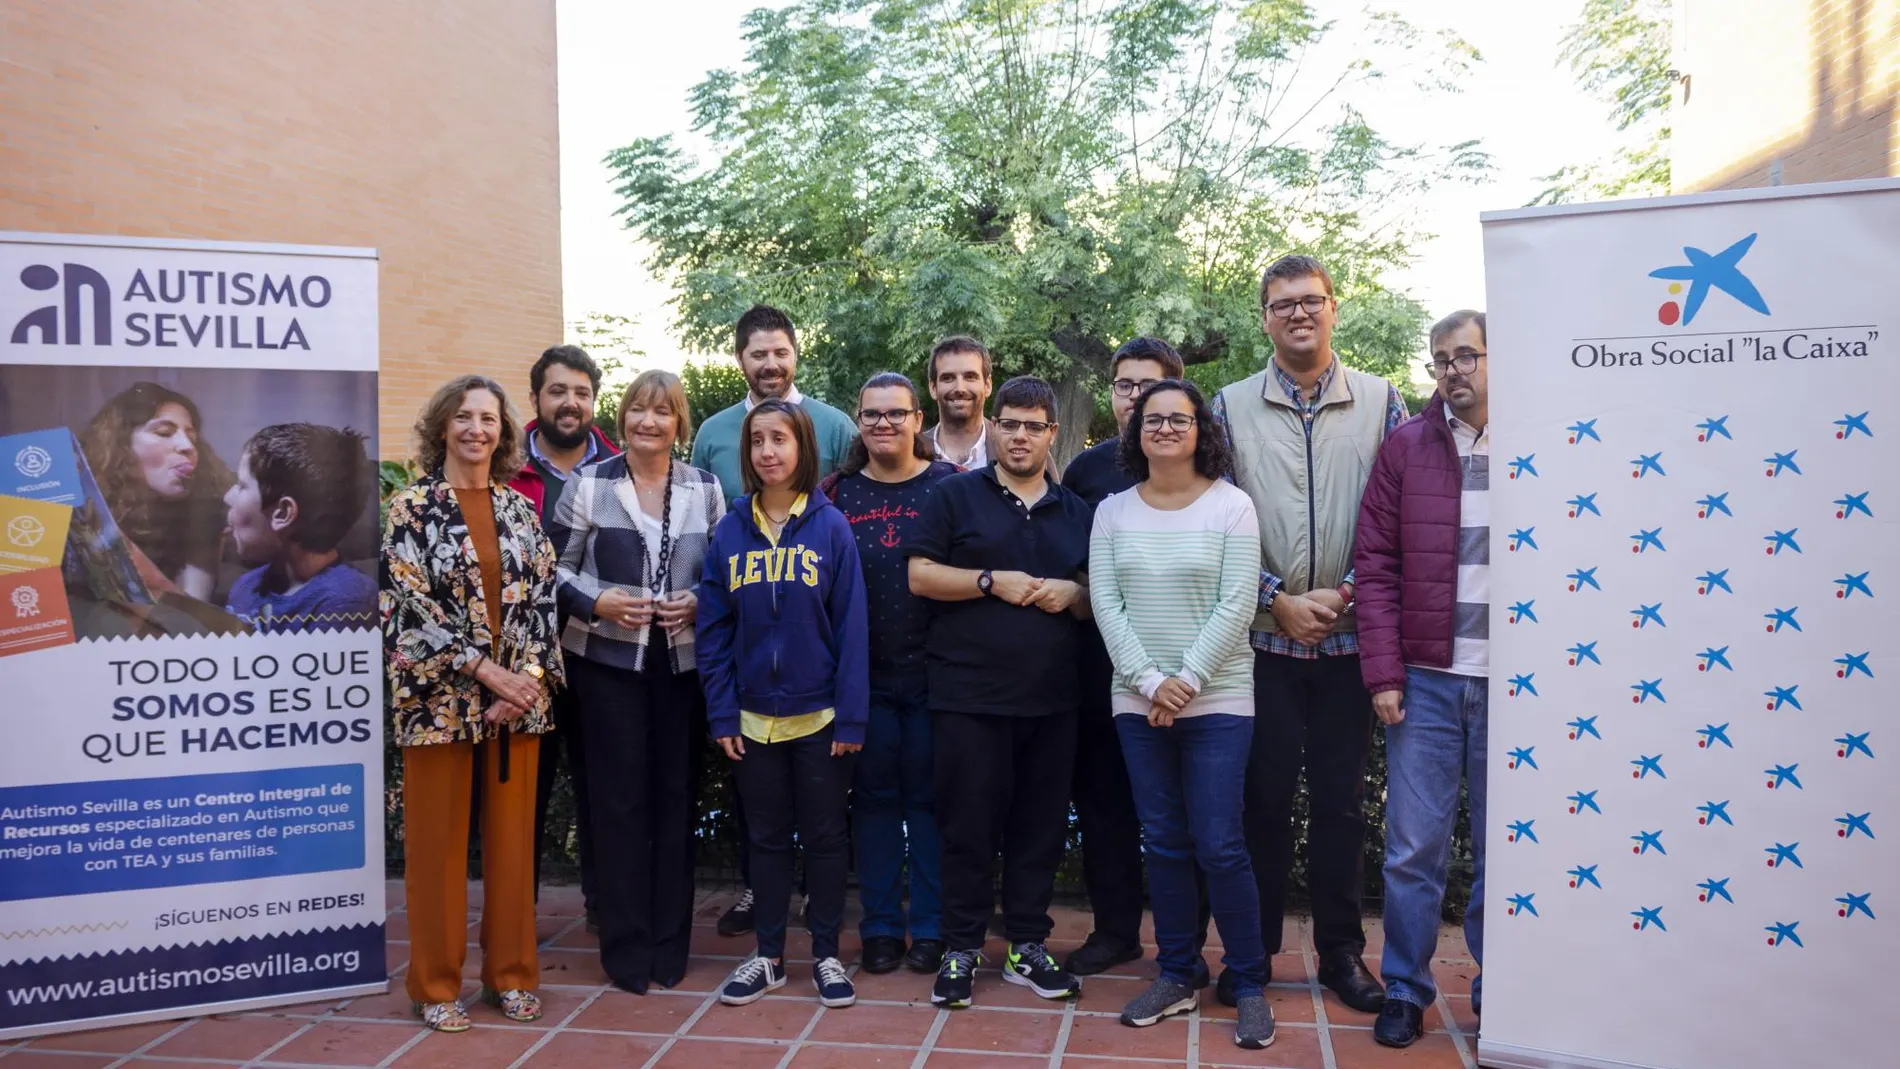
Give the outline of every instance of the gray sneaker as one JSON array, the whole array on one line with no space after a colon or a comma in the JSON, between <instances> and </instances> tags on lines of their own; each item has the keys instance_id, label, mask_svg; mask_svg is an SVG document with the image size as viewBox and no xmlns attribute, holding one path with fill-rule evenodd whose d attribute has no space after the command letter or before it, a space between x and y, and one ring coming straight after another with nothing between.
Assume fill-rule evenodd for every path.
<instances>
[{"instance_id":1,"label":"gray sneaker","mask_svg":"<svg viewBox=\"0 0 1900 1069\"><path fill-rule=\"evenodd\" d=\"M1141 994L1127 1004L1120 1016L1121 1024L1133 1027L1149 1027L1167 1017L1192 1011L1197 1005L1197 994L1192 988L1164 977L1156 980Z\"/></svg>"},{"instance_id":2,"label":"gray sneaker","mask_svg":"<svg viewBox=\"0 0 1900 1069\"><path fill-rule=\"evenodd\" d=\"M1235 1045L1246 1049L1257 1050L1266 1048L1272 1043L1275 1035L1275 1023L1272 1013L1263 995L1253 995L1238 998L1238 1018L1235 1035Z\"/></svg>"}]
</instances>

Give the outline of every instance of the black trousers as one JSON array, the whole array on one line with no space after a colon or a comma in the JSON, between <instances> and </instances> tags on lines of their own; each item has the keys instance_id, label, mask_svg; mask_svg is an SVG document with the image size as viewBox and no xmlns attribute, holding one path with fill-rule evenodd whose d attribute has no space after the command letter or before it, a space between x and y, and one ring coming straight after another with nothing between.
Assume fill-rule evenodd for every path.
<instances>
[{"instance_id":1,"label":"black trousers","mask_svg":"<svg viewBox=\"0 0 1900 1069\"><path fill-rule=\"evenodd\" d=\"M794 832L804 855L814 958L837 957L849 866L847 800L856 754L832 757L833 730L830 725L818 732L798 739L768 744L745 739L743 758L733 766L732 777L745 803L750 847L750 875L755 897L753 918L760 957L782 958L794 869Z\"/></svg>"},{"instance_id":2,"label":"black trousers","mask_svg":"<svg viewBox=\"0 0 1900 1069\"><path fill-rule=\"evenodd\" d=\"M1038 716L1006 716L935 712L935 782L941 840L942 936L950 950L980 950L994 905L993 863L999 848L1003 856L1002 901L1007 938L1012 942L1046 942L1054 924L1048 914L1055 876L1063 851L1076 741L1076 712L1072 710Z\"/></svg>"},{"instance_id":3,"label":"black trousers","mask_svg":"<svg viewBox=\"0 0 1900 1069\"><path fill-rule=\"evenodd\" d=\"M1303 770L1309 793L1308 876L1316 950L1322 955L1343 950L1362 953L1365 943L1361 909L1366 823L1364 808L1365 782L1374 718L1356 655L1324 656L1310 660L1256 651L1254 673L1256 716L1246 783L1244 825L1259 893L1264 940L1268 954L1280 952L1287 883L1293 858L1292 802Z\"/></svg>"},{"instance_id":4,"label":"black trousers","mask_svg":"<svg viewBox=\"0 0 1900 1069\"><path fill-rule=\"evenodd\" d=\"M558 756L564 750L576 814L577 844L580 862L580 880L585 908L591 918L597 911L597 891L594 871L586 754L585 730L571 684L568 688L555 691L550 702L554 729L539 749L535 802L534 874L537 898L546 843L549 803L555 782Z\"/></svg>"},{"instance_id":5,"label":"black trousers","mask_svg":"<svg viewBox=\"0 0 1900 1069\"><path fill-rule=\"evenodd\" d=\"M617 986L643 994L650 981L671 987L685 978L692 926L696 807L701 767L700 748L706 729L704 701L696 672L675 675L667 664L664 643L647 654L656 663L639 673L571 656L566 660L595 774L587 779L595 831L591 845L597 887L600 952L603 970Z\"/></svg>"},{"instance_id":6,"label":"black trousers","mask_svg":"<svg viewBox=\"0 0 1900 1069\"><path fill-rule=\"evenodd\" d=\"M1112 664L1099 637L1092 633L1084 640L1080 663L1081 706L1077 718L1077 737L1072 795L1079 826L1085 884L1093 915L1094 935L1121 944L1138 944L1143 910L1143 876L1140 823L1111 705Z\"/></svg>"}]
</instances>

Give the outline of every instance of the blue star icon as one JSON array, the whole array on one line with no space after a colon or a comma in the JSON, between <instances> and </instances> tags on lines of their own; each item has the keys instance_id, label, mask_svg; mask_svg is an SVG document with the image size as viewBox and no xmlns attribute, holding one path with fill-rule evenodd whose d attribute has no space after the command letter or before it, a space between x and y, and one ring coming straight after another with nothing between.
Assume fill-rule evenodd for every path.
<instances>
[{"instance_id":1,"label":"blue star icon","mask_svg":"<svg viewBox=\"0 0 1900 1069\"><path fill-rule=\"evenodd\" d=\"M1733 668L1727 656L1728 646L1718 648L1707 648L1696 655L1700 662L1698 666L1698 671L1709 671L1718 667L1733 672Z\"/></svg>"},{"instance_id":2,"label":"blue star icon","mask_svg":"<svg viewBox=\"0 0 1900 1069\"><path fill-rule=\"evenodd\" d=\"M1648 929L1652 925L1658 929L1666 932L1667 930L1660 916L1663 906L1641 908L1630 912L1631 916L1638 918L1638 922L1633 924L1633 928L1639 931Z\"/></svg>"},{"instance_id":3,"label":"blue star icon","mask_svg":"<svg viewBox=\"0 0 1900 1069\"><path fill-rule=\"evenodd\" d=\"M1762 463L1772 465L1766 473L1769 478L1777 477L1787 471L1797 475L1803 474L1796 461L1797 449L1784 453L1776 453L1764 459Z\"/></svg>"},{"instance_id":4,"label":"blue star icon","mask_svg":"<svg viewBox=\"0 0 1900 1069\"><path fill-rule=\"evenodd\" d=\"M1876 919L1868 904L1871 893L1855 894L1849 893L1835 899L1843 908L1838 912L1841 918L1850 918L1857 913L1864 914L1869 920Z\"/></svg>"},{"instance_id":5,"label":"blue star icon","mask_svg":"<svg viewBox=\"0 0 1900 1069\"><path fill-rule=\"evenodd\" d=\"M1697 811L1703 814L1698 820L1698 825L1711 825L1718 820L1734 827L1734 822L1726 810L1730 802L1725 800L1720 802L1711 801L1697 807Z\"/></svg>"},{"instance_id":6,"label":"blue star icon","mask_svg":"<svg viewBox=\"0 0 1900 1069\"><path fill-rule=\"evenodd\" d=\"M1661 754L1652 756L1640 755L1638 759L1630 760L1630 764L1638 767L1632 774L1632 778L1645 779L1652 773L1663 779L1668 779L1660 764Z\"/></svg>"},{"instance_id":7,"label":"blue star icon","mask_svg":"<svg viewBox=\"0 0 1900 1069\"><path fill-rule=\"evenodd\" d=\"M1643 478L1648 473L1653 471L1657 476L1667 476L1660 462L1661 452L1641 456L1629 462L1633 467L1632 476L1636 478Z\"/></svg>"},{"instance_id":8,"label":"blue star icon","mask_svg":"<svg viewBox=\"0 0 1900 1069\"><path fill-rule=\"evenodd\" d=\"M1533 465L1535 454L1514 457L1507 463L1511 470L1506 478L1515 480L1521 476L1537 477L1538 473Z\"/></svg>"},{"instance_id":9,"label":"blue star icon","mask_svg":"<svg viewBox=\"0 0 1900 1069\"><path fill-rule=\"evenodd\" d=\"M1602 514L1596 504L1597 493L1577 495L1566 502L1570 508L1569 517L1575 518L1586 512L1601 516Z\"/></svg>"},{"instance_id":10,"label":"blue star icon","mask_svg":"<svg viewBox=\"0 0 1900 1069\"><path fill-rule=\"evenodd\" d=\"M1771 633L1777 633L1786 627L1798 632L1803 630L1796 617L1798 607L1776 608L1772 612L1762 615L1771 622L1767 625L1766 630Z\"/></svg>"},{"instance_id":11,"label":"blue star icon","mask_svg":"<svg viewBox=\"0 0 1900 1069\"><path fill-rule=\"evenodd\" d=\"M1833 740L1841 747L1837 752L1837 756L1841 758L1850 758L1856 753L1861 753L1871 759L1874 755L1867 742L1871 732L1864 732L1859 734L1846 734Z\"/></svg>"},{"instance_id":12,"label":"blue star icon","mask_svg":"<svg viewBox=\"0 0 1900 1069\"><path fill-rule=\"evenodd\" d=\"M1567 875L1571 876L1570 887L1575 888L1581 888L1586 883L1602 890L1603 886L1596 874L1599 865L1584 866L1580 865L1567 871Z\"/></svg>"},{"instance_id":13,"label":"blue star icon","mask_svg":"<svg viewBox=\"0 0 1900 1069\"><path fill-rule=\"evenodd\" d=\"M1847 839L1852 839L1857 833L1870 839L1875 838L1868 824L1871 813L1854 814L1850 812L1839 818L1835 818L1835 822L1843 827L1837 832L1838 836Z\"/></svg>"},{"instance_id":14,"label":"blue star icon","mask_svg":"<svg viewBox=\"0 0 1900 1069\"><path fill-rule=\"evenodd\" d=\"M1857 592L1869 597L1873 597L1873 593L1867 583L1869 572L1847 574L1833 582L1842 588L1835 596L1842 599L1850 598Z\"/></svg>"},{"instance_id":15,"label":"blue star icon","mask_svg":"<svg viewBox=\"0 0 1900 1069\"><path fill-rule=\"evenodd\" d=\"M1770 543L1766 551L1769 556L1779 555L1783 550L1789 550L1798 554L1802 552L1801 547L1795 539L1799 529L1795 528L1784 531L1777 530L1770 535L1762 537L1764 541Z\"/></svg>"},{"instance_id":16,"label":"blue star icon","mask_svg":"<svg viewBox=\"0 0 1900 1069\"><path fill-rule=\"evenodd\" d=\"M1601 741L1602 737L1596 725L1597 716L1580 717L1565 724L1572 729L1569 736L1571 740L1576 740L1585 735L1593 736Z\"/></svg>"},{"instance_id":17,"label":"blue star icon","mask_svg":"<svg viewBox=\"0 0 1900 1069\"><path fill-rule=\"evenodd\" d=\"M1834 421L1834 425L1844 429L1836 433L1837 439L1851 438L1856 432L1872 438L1871 431L1866 423L1869 412L1864 411L1858 414L1847 414L1841 419Z\"/></svg>"},{"instance_id":18,"label":"blue star icon","mask_svg":"<svg viewBox=\"0 0 1900 1069\"><path fill-rule=\"evenodd\" d=\"M1690 282L1690 289L1683 307L1681 322L1685 327L1691 323L1712 289L1725 293L1744 306L1764 315L1771 313L1757 287L1740 271L1739 264L1759 235L1752 233L1714 255L1694 246L1683 246L1683 253L1688 263L1660 268L1650 272L1650 277Z\"/></svg>"},{"instance_id":19,"label":"blue star icon","mask_svg":"<svg viewBox=\"0 0 1900 1069\"><path fill-rule=\"evenodd\" d=\"M1727 503L1728 493L1707 495L1697 500L1698 512L1698 518L1707 518L1719 512L1732 518L1734 514Z\"/></svg>"},{"instance_id":20,"label":"blue star icon","mask_svg":"<svg viewBox=\"0 0 1900 1069\"><path fill-rule=\"evenodd\" d=\"M1508 769L1516 769L1520 764L1534 770L1539 768L1533 756L1535 746L1513 749L1508 752Z\"/></svg>"},{"instance_id":21,"label":"blue star icon","mask_svg":"<svg viewBox=\"0 0 1900 1069\"><path fill-rule=\"evenodd\" d=\"M1765 927L1764 930L1772 934L1768 942L1770 946L1779 946L1784 942L1790 942L1797 947L1805 946L1796 932L1799 922L1788 923L1776 923Z\"/></svg>"},{"instance_id":22,"label":"blue star icon","mask_svg":"<svg viewBox=\"0 0 1900 1069\"><path fill-rule=\"evenodd\" d=\"M1521 912L1534 916L1539 916L1533 903L1534 893L1512 895L1507 898L1507 915L1515 915Z\"/></svg>"},{"instance_id":23,"label":"blue star icon","mask_svg":"<svg viewBox=\"0 0 1900 1069\"><path fill-rule=\"evenodd\" d=\"M1596 651L1597 642L1593 641L1586 643L1580 642L1568 648L1570 666L1576 666L1588 661L1599 665L1603 663Z\"/></svg>"},{"instance_id":24,"label":"blue star icon","mask_svg":"<svg viewBox=\"0 0 1900 1069\"><path fill-rule=\"evenodd\" d=\"M1798 868L1805 868L1796 853L1796 849L1801 845L1797 842L1790 844L1777 843L1769 848L1765 848L1764 852L1771 855L1767 863L1770 868L1778 868L1785 864L1792 864Z\"/></svg>"},{"instance_id":25,"label":"blue star icon","mask_svg":"<svg viewBox=\"0 0 1900 1069\"><path fill-rule=\"evenodd\" d=\"M1699 895L1699 901L1713 903L1717 897L1732 903L1736 902L1727 888L1731 878L1715 879L1711 878L1698 883L1697 887L1703 892Z\"/></svg>"},{"instance_id":26,"label":"blue star icon","mask_svg":"<svg viewBox=\"0 0 1900 1069\"><path fill-rule=\"evenodd\" d=\"M1654 680L1642 680L1628 688L1638 692L1632 696L1632 703L1641 704L1646 702L1652 697L1660 703L1666 703L1666 699L1660 689L1661 679Z\"/></svg>"},{"instance_id":27,"label":"blue star icon","mask_svg":"<svg viewBox=\"0 0 1900 1069\"><path fill-rule=\"evenodd\" d=\"M1873 674L1866 663L1871 651L1864 651L1857 654L1848 653L1838 658L1834 659L1833 663L1843 666L1837 673L1837 677L1844 679L1850 678L1857 672L1873 679Z\"/></svg>"},{"instance_id":28,"label":"blue star icon","mask_svg":"<svg viewBox=\"0 0 1900 1069\"><path fill-rule=\"evenodd\" d=\"M1577 444L1586 438L1602 442L1600 436L1595 427L1598 420L1594 418L1587 420L1580 420L1570 425L1566 429L1569 433L1569 444Z\"/></svg>"},{"instance_id":29,"label":"blue star icon","mask_svg":"<svg viewBox=\"0 0 1900 1069\"><path fill-rule=\"evenodd\" d=\"M1726 414L1719 417L1712 417L1701 422L1696 425L1699 432L1698 441L1703 442L1711 441L1717 436L1728 439L1733 440L1732 435L1726 425L1729 418Z\"/></svg>"},{"instance_id":30,"label":"blue star icon","mask_svg":"<svg viewBox=\"0 0 1900 1069\"><path fill-rule=\"evenodd\" d=\"M1857 513L1863 514L1872 519L1874 515L1867 503L1867 499L1870 495L1871 491L1855 494L1846 494L1841 498L1835 499L1832 503L1838 506L1837 519L1848 519Z\"/></svg>"},{"instance_id":31,"label":"blue star icon","mask_svg":"<svg viewBox=\"0 0 1900 1069\"><path fill-rule=\"evenodd\" d=\"M1510 677L1508 681L1509 686L1508 695L1514 697L1521 692L1526 693L1533 697L1538 697L1538 692L1533 684L1534 672Z\"/></svg>"},{"instance_id":32,"label":"blue star icon","mask_svg":"<svg viewBox=\"0 0 1900 1069\"><path fill-rule=\"evenodd\" d=\"M1568 811L1573 814L1580 814L1585 808L1601 815L1602 811L1596 799L1598 791L1579 791L1569 796L1567 800L1572 803Z\"/></svg>"},{"instance_id":33,"label":"blue star icon","mask_svg":"<svg viewBox=\"0 0 1900 1069\"><path fill-rule=\"evenodd\" d=\"M1640 628L1652 623L1660 627L1667 626L1660 613L1662 606L1660 602L1652 605L1640 605L1637 609L1631 610L1631 615L1637 618L1632 621L1632 628Z\"/></svg>"},{"instance_id":34,"label":"blue star icon","mask_svg":"<svg viewBox=\"0 0 1900 1069\"><path fill-rule=\"evenodd\" d=\"M1535 599L1512 603L1509 607L1509 622L1514 624L1522 620L1526 620L1532 623L1537 623L1538 619L1533 610Z\"/></svg>"},{"instance_id":35,"label":"blue star icon","mask_svg":"<svg viewBox=\"0 0 1900 1069\"><path fill-rule=\"evenodd\" d=\"M1534 551L1539 548L1533 537L1535 526L1512 531L1508 536L1510 542L1509 551L1516 552L1521 547L1525 546Z\"/></svg>"},{"instance_id":36,"label":"blue star icon","mask_svg":"<svg viewBox=\"0 0 1900 1069\"><path fill-rule=\"evenodd\" d=\"M1533 843L1540 842L1532 829L1535 820L1526 821L1517 821L1507 824L1507 842L1516 842L1521 838Z\"/></svg>"},{"instance_id":37,"label":"blue star icon","mask_svg":"<svg viewBox=\"0 0 1900 1069\"><path fill-rule=\"evenodd\" d=\"M1706 594L1718 589L1724 592L1733 594L1733 590L1727 579L1729 569L1724 569L1718 572L1714 571L1706 572L1697 577L1698 587L1698 594Z\"/></svg>"},{"instance_id":38,"label":"blue star icon","mask_svg":"<svg viewBox=\"0 0 1900 1069\"><path fill-rule=\"evenodd\" d=\"M1776 687L1763 694L1771 700L1767 707L1769 711L1778 711L1785 705L1790 705L1798 711L1804 709L1796 695L1799 684L1786 687Z\"/></svg>"},{"instance_id":39,"label":"blue star icon","mask_svg":"<svg viewBox=\"0 0 1900 1069\"><path fill-rule=\"evenodd\" d=\"M1711 724L1697 730L1696 734L1704 737L1698 741L1698 747L1711 749L1718 743L1731 749L1735 748L1729 738L1727 731L1729 724L1725 723L1718 725Z\"/></svg>"},{"instance_id":40,"label":"blue star icon","mask_svg":"<svg viewBox=\"0 0 1900 1069\"><path fill-rule=\"evenodd\" d=\"M1586 586L1602 591L1602 587L1596 577L1597 568L1579 568L1565 576L1570 581L1569 590L1574 593Z\"/></svg>"},{"instance_id":41,"label":"blue star icon","mask_svg":"<svg viewBox=\"0 0 1900 1069\"><path fill-rule=\"evenodd\" d=\"M1764 770L1764 774L1773 777L1766 785L1771 789L1778 789L1785 785L1791 785L1798 790L1804 789L1797 775L1799 763L1791 765L1777 765L1769 769Z\"/></svg>"},{"instance_id":42,"label":"blue star icon","mask_svg":"<svg viewBox=\"0 0 1900 1069\"><path fill-rule=\"evenodd\" d=\"M1654 529L1642 530L1628 537L1635 543L1632 547L1632 553L1642 553L1653 547L1660 552L1666 552L1666 548L1661 540L1662 527Z\"/></svg>"}]
</instances>

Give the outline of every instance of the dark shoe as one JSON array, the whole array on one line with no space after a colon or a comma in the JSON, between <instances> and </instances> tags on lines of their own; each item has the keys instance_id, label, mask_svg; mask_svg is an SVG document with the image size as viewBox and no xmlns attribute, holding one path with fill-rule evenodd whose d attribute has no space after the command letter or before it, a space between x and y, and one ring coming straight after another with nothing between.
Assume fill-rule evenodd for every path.
<instances>
[{"instance_id":1,"label":"dark shoe","mask_svg":"<svg viewBox=\"0 0 1900 1069\"><path fill-rule=\"evenodd\" d=\"M1027 987L1040 998L1055 1000L1071 998L1080 993L1081 985L1078 979L1058 966L1043 943L1011 943L1002 970L1004 981Z\"/></svg>"},{"instance_id":2,"label":"dark shoe","mask_svg":"<svg viewBox=\"0 0 1900 1069\"><path fill-rule=\"evenodd\" d=\"M1213 981L1210 971L1204 960L1196 960L1195 969L1191 986L1197 991L1207 988Z\"/></svg>"},{"instance_id":3,"label":"dark shoe","mask_svg":"<svg viewBox=\"0 0 1900 1069\"><path fill-rule=\"evenodd\" d=\"M1234 1043L1241 1048L1255 1050L1263 1049L1273 1042L1276 1029L1275 1022L1271 1009L1263 995L1251 995L1239 1001Z\"/></svg>"},{"instance_id":4,"label":"dark shoe","mask_svg":"<svg viewBox=\"0 0 1900 1069\"><path fill-rule=\"evenodd\" d=\"M1162 976L1126 1005L1119 1018L1123 1025L1136 1028L1152 1026L1169 1016L1190 1012L1197 1006L1198 1000L1193 989Z\"/></svg>"},{"instance_id":5,"label":"dark shoe","mask_svg":"<svg viewBox=\"0 0 1900 1069\"><path fill-rule=\"evenodd\" d=\"M904 964L914 972L929 974L937 972L944 958L946 946L941 939L919 939L914 942L904 960Z\"/></svg>"},{"instance_id":6,"label":"dark shoe","mask_svg":"<svg viewBox=\"0 0 1900 1069\"><path fill-rule=\"evenodd\" d=\"M769 992L785 986L786 978L782 964L755 955L740 963L730 975L719 996L721 1003L735 1006L746 1005L756 1001Z\"/></svg>"},{"instance_id":7,"label":"dark shoe","mask_svg":"<svg viewBox=\"0 0 1900 1069\"><path fill-rule=\"evenodd\" d=\"M754 896L751 888L746 888L735 902L719 919L717 923L718 934L724 937L734 937L750 933L754 930L753 912Z\"/></svg>"},{"instance_id":8,"label":"dark shoe","mask_svg":"<svg viewBox=\"0 0 1900 1069\"><path fill-rule=\"evenodd\" d=\"M1401 1048L1410 1046L1423 1035L1422 1009L1400 999L1393 998L1385 1001L1373 1029L1375 1042L1388 1047Z\"/></svg>"},{"instance_id":9,"label":"dark shoe","mask_svg":"<svg viewBox=\"0 0 1900 1069\"><path fill-rule=\"evenodd\" d=\"M1127 944L1112 940L1097 933L1092 933L1081 947L1072 952L1063 963L1064 969L1071 974L1081 976L1100 974L1119 964L1139 960L1143 955L1142 947L1138 943Z\"/></svg>"},{"instance_id":10,"label":"dark shoe","mask_svg":"<svg viewBox=\"0 0 1900 1069\"><path fill-rule=\"evenodd\" d=\"M1231 970L1223 969L1216 985L1216 998L1224 1005L1231 1007L1237 1006L1236 987L1237 976ZM1266 964L1264 983L1272 983L1272 959L1269 955Z\"/></svg>"},{"instance_id":11,"label":"dark shoe","mask_svg":"<svg viewBox=\"0 0 1900 1069\"><path fill-rule=\"evenodd\" d=\"M861 954L861 967L866 973L883 974L895 971L904 960L905 947L902 939L883 936L875 936L864 939Z\"/></svg>"},{"instance_id":12,"label":"dark shoe","mask_svg":"<svg viewBox=\"0 0 1900 1069\"><path fill-rule=\"evenodd\" d=\"M855 989L842 963L834 957L820 959L814 963L813 979L822 1005L828 1008L842 1008L852 1006L856 1000Z\"/></svg>"},{"instance_id":13,"label":"dark shoe","mask_svg":"<svg viewBox=\"0 0 1900 1069\"><path fill-rule=\"evenodd\" d=\"M948 951L943 956L931 997L932 1004L951 1008L964 1008L970 1006L974 970L982 961L981 953L974 950Z\"/></svg>"},{"instance_id":14,"label":"dark shoe","mask_svg":"<svg viewBox=\"0 0 1900 1069\"><path fill-rule=\"evenodd\" d=\"M585 914L584 928L587 933L598 936L600 929L597 913L593 909L588 909Z\"/></svg>"},{"instance_id":15,"label":"dark shoe","mask_svg":"<svg viewBox=\"0 0 1900 1069\"><path fill-rule=\"evenodd\" d=\"M1319 967L1319 980L1321 985L1333 990L1345 1005L1354 1010L1366 1013L1379 1013L1385 1002L1384 989L1378 980L1369 972L1359 953L1348 950L1332 953Z\"/></svg>"}]
</instances>

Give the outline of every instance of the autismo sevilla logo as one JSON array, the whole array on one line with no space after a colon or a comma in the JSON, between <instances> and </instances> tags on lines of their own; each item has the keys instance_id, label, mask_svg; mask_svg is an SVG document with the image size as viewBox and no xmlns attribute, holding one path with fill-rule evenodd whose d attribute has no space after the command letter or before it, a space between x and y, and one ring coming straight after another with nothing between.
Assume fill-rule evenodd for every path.
<instances>
[{"instance_id":1,"label":"autismo sevilla logo","mask_svg":"<svg viewBox=\"0 0 1900 1069\"><path fill-rule=\"evenodd\" d=\"M239 349L311 349L308 335L295 313L329 306L335 289L324 275L172 268L136 268L116 299L106 275L89 265L67 262L57 268L49 264L29 264L20 271L19 282L30 291L56 294L54 302L28 311L12 327L7 340L14 345L114 346L115 324L121 328L116 344L132 347ZM292 311L288 319L271 313L279 308ZM230 313L233 308L256 312L248 315ZM125 313L115 319L115 301ZM181 306L179 311L162 310L166 305Z\"/></svg>"}]
</instances>

